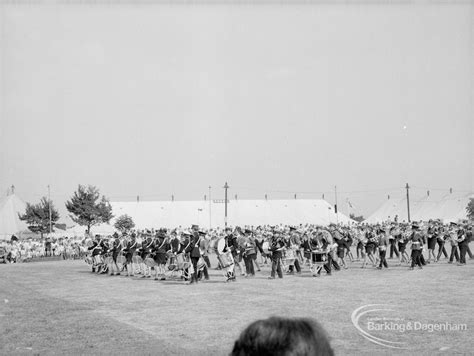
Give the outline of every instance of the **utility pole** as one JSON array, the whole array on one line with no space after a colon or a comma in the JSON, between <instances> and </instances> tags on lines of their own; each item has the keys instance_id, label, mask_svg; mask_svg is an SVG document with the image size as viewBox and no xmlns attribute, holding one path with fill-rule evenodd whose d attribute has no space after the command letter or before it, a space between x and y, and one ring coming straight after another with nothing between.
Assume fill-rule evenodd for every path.
<instances>
[{"instance_id":1,"label":"utility pole","mask_svg":"<svg viewBox=\"0 0 474 356\"><path fill-rule=\"evenodd\" d=\"M198 208L197 211L197 224L199 227L200 221L199 216L200 214L199 213L204 209Z\"/></svg>"},{"instance_id":2,"label":"utility pole","mask_svg":"<svg viewBox=\"0 0 474 356\"><path fill-rule=\"evenodd\" d=\"M212 222L211 205L211 186L207 187L209 188L209 229L213 228L212 227L211 222Z\"/></svg>"},{"instance_id":3,"label":"utility pole","mask_svg":"<svg viewBox=\"0 0 474 356\"><path fill-rule=\"evenodd\" d=\"M227 197L228 187L229 189L228 183L226 182L223 188L225 189L225 227L227 227L227 201L228 203Z\"/></svg>"},{"instance_id":4,"label":"utility pole","mask_svg":"<svg viewBox=\"0 0 474 356\"><path fill-rule=\"evenodd\" d=\"M335 205L334 209L335 207L336 221L338 225L338 217L337 202L337 186L335 186Z\"/></svg>"},{"instance_id":5,"label":"utility pole","mask_svg":"<svg viewBox=\"0 0 474 356\"><path fill-rule=\"evenodd\" d=\"M52 231L52 227L51 210L51 206L50 189L50 185L48 185L48 200L49 216L49 232L51 235Z\"/></svg>"},{"instance_id":6,"label":"utility pole","mask_svg":"<svg viewBox=\"0 0 474 356\"><path fill-rule=\"evenodd\" d=\"M407 208L408 218L408 222L411 222L410 215L410 211L409 194L409 187L408 183L406 183L406 187L407 203Z\"/></svg>"}]
</instances>

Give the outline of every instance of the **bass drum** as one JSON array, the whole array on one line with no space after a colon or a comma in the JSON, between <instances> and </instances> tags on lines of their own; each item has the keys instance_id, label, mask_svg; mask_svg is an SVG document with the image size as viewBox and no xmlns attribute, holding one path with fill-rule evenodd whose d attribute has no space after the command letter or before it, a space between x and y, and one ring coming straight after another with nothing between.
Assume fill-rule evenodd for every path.
<instances>
[{"instance_id":1,"label":"bass drum","mask_svg":"<svg viewBox=\"0 0 474 356\"><path fill-rule=\"evenodd\" d=\"M269 241L264 241L262 245L262 249L264 253L268 255L269 254L271 253L269 249L270 247Z\"/></svg>"},{"instance_id":2,"label":"bass drum","mask_svg":"<svg viewBox=\"0 0 474 356\"><path fill-rule=\"evenodd\" d=\"M225 240L225 238L221 238L217 241L216 246L216 254L219 255L225 254L224 253L224 251L226 247Z\"/></svg>"}]
</instances>

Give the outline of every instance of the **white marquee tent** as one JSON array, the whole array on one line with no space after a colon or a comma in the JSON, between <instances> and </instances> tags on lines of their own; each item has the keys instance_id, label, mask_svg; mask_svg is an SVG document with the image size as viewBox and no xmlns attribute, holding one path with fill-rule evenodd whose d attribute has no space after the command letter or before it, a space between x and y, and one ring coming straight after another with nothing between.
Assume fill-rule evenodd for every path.
<instances>
[{"instance_id":1,"label":"white marquee tent","mask_svg":"<svg viewBox=\"0 0 474 356\"><path fill-rule=\"evenodd\" d=\"M283 224L296 225L309 223L323 225L337 222L346 224L354 222L342 213L335 214L332 206L324 200L293 199L295 200L228 200L228 226L241 226L274 225ZM170 228L182 226L187 227L196 224L205 227L223 227L225 223L225 201L206 201L154 201L132 202L111 202L115 217L111 222L112 226L117 217L126 214L132 217L138 229L163 227Z\"/></svg>"},{"instance_id":2,"label":"white marquee tent","mask_svg":"<svg viewBox=\"0 0 474 356\"><path fill-rule=\"evenodd\" d=\"M19 198L16 194L10 194L0 200L0 240L9 240L11 236L15 234L19 237L24 233L28 232L27 224L19 219L18 214L24 214L26 207L26 203Z\"/></svg>"},{"instance_id":3,"label":"white marquee tent","mask_svg":"<svg viewBox=\"0 0 474 356\"><path fill-rule=\"evenodd\" d=\"M436 196L432 194L427 194L422 197L410 197L410 221L426 221L430 219L439 219L445 222L456 222L460 220L467 219L467 215L466 208L470 199L474 197L474 193L450 193L442 195ZM397 215L399 222L408 221L407 204L407 200L405 196L402 198L390 198L386 201L372 214L363 222L370 223L378 223L388 221L393 221Z\"/></svg>"}]
</instances>

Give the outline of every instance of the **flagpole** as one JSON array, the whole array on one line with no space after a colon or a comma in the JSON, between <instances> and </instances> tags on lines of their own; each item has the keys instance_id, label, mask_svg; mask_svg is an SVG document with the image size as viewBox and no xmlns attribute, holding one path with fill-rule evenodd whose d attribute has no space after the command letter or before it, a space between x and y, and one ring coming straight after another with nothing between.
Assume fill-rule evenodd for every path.
<instances>
[{"instance_id":1,"label":"flagpole","mask_svg":"<svg viewBox=\"0 0 474 356\"><path fill-rule=\"evenodd\" d=\"M50 236L52 232L52 228L51 211L51 206L50 189L50 185L48 185L48 200L49 216L49 232Z\"/></svg>"}]
</instances>

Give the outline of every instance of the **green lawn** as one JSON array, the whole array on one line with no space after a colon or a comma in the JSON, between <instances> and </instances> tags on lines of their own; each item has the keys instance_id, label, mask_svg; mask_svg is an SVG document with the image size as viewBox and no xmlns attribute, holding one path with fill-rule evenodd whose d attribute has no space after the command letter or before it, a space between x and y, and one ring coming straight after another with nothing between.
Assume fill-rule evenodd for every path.
<instances>
[{"instance_id":1,"label":"green lawn","mask_svg":"<svg viewBox=\"0 0 474 356\"><path fill-rule=\"evenodd\" d=\"M0 354L164 354L223 355L228 354L240 332L249 322L274 315L311 317L317 319L330 334L336 354L461 354L473 354L474 305L472 299L473 291L474 261L462 267L441 262L427 266L422 270L409 271L406 267L392 266L396 263L389 259L389 270L360 269L360 261L350 264L349 269L318 278L311 278L307 266L301 276L287 276L282 280L268 280L269 269L268 265L252 279L238 278L237 283L225 283L221 271L211 270L211 281L186 286L182 281L159 281L91 274L89 267L82 261L61 261L0 265ZM388 304L404 318L425 323L467 323L468 331L438 332L374 333L379 337L407 342L407 350L394 350L372 343L361 336L350 320L354 309L367 304Z\"/></svg>"}]
</instances>

